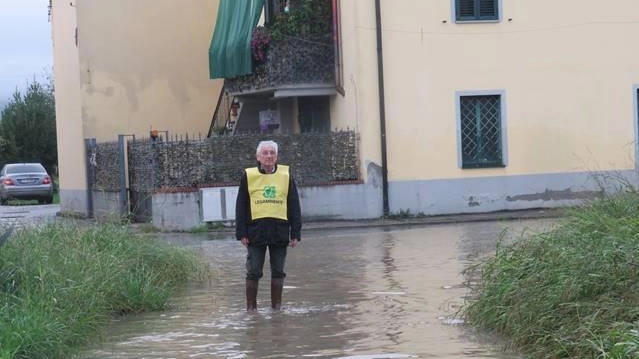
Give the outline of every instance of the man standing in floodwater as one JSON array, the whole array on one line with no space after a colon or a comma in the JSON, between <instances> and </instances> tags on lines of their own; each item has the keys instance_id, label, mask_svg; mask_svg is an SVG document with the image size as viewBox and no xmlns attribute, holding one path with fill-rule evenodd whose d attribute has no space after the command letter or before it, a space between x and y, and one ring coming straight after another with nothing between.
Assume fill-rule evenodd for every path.
<instances>
[{"instance_id":1,"label":"man standing in floodwater","mask_svg":"<svg viewBox=\"0 0 639 359\"><path fill-rule=\"evenodd\" d=\"M269 253L271 273L271 305L274 310L280 310L285 275L284 269L288 246L295 248L300 240L301 228L301 210L297 188L287 166L277 164L278 146L275 141L261 141L257 147L256 154L258 166L245 169L240 182L236 205L236 238L247 248L246 271L246 311L256 311L257 304L258 281L263 275L263 268L267 248Z\"/></svg>"}]
</instances>

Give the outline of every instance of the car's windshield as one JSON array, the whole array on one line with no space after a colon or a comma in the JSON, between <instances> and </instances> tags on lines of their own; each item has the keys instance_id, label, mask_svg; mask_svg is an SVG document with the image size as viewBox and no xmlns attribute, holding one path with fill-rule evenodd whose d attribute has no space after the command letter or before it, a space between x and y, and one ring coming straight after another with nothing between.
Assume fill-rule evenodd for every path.
<instances>
[{"instance_id":1,"label":"car's windshield","mask_svg":"<svg viewBox=\"0 0 639 359\"><path fill-rule=\"evenodd\" d=\"M6 172L7 174L26 173L44 173L46 172L44 168L40 165L38 164L20 164L18 165L12 165L7 167Z\"/></svg>"}]
</instances>

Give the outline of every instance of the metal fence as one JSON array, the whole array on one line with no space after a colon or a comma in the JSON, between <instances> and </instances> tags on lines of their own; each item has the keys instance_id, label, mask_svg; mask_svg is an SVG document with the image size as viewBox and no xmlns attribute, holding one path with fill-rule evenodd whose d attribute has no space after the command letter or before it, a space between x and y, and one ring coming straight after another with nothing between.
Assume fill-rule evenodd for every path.
<instances>
[{"instance_id":1,"label":"metal fence","mask_svg":"<svg viewBox=\"0 0 639 359\"><path fill-rule=\"evenodd\" d=\"M123 211L130 211L138 221L146 221L150 216L152 194L158 192L192 191L202 187L233 185L238 184L244 168L254 166L256 147L260 140L275 140L279 146L278 162L291 166L291 172L299 186L316 185L359 180L358 134L351 130L327 133L311 133L288 135L243 134L239 135L205 138L196 138L185 136L167 139L160 137L153 139L129 139L124 147L117 142L97 143L89 152L93 157L88 163L92 166L89 187L96 191L121 192L121 200L131 201ZM121 187L128 182L127 189Z\"/></svg>"},{"instance_id":2,"label":"metal fence","mask_svg":"<svg viewBox=\"0 0 639 359\"><path fill-rule=\"evenodd\" d=\"M305 84L309 83L335 85L335 78L334 45L329 34L326 39L318 38L313 40L287 37L277 41L272 41L267 52L267 59L265 63L257 66L252 74L225 80L225 89L231 93L236 93L281 87L286 85Z\"/></svg>"}]
</instances>

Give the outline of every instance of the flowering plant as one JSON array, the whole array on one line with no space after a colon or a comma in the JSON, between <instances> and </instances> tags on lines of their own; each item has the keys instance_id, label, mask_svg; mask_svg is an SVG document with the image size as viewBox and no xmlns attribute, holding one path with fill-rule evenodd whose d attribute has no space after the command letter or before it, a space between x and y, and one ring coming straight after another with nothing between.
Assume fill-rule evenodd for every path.
<instances>
[{"instance_id":1,"label":"flowering plant","mask_svg":"<svg viewBox=\"0 0 639 359\"><path fill-rule=\"evenodd\" d=\"M251 46L252 54L254 59L259 62L264 62L266 59L266 52L269 45L271 41L271 36L269 30L262 26L259 26L254 29L252 33Z\"/></svg>"}]
</instances>

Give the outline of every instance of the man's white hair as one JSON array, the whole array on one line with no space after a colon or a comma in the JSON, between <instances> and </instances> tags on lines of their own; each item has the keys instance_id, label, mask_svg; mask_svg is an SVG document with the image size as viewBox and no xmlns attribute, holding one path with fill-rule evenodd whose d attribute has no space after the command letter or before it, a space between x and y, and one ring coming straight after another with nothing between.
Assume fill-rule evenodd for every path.
<instances>
[{"instance_id":1,"label":"man's white hair","mask_svg":"<svg viewBox=\"0 0 639 359\"><path fill-rule=\"evenodd\" d=\"M278 154L278 146L276 142L271 140L266 140L268 141L263 141L259 142L259 143L256 150L256 154L259 154L263 147L270 146L274 148L276 154Z\"/></svg>"}]
</instances>

